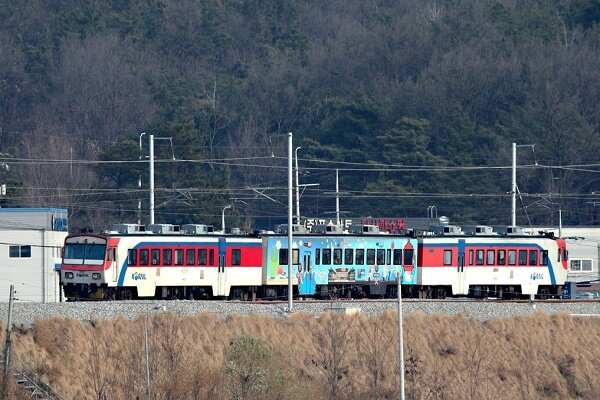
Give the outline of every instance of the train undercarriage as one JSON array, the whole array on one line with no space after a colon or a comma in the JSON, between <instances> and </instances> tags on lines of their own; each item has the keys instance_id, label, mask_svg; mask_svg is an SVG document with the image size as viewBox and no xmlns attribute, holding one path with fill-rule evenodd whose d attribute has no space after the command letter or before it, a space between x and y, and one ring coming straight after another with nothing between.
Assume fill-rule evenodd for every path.
<instances>
[{"instance_id":1,"label":"train undercarriage","mask_svg":"<svg viewBox=\"0 0 600 400\"><path fill-rule=\"evenodd\" d=\"M133 300L150 298L160 300L209 300L213 299L246 301L269 300L275 301L288 299L288 286L268 286L232 287L229 296L213 296L212 287L157 287L153 297L139 297L135 287L123 287L115 288L102 285L72 284L65 284L63 288L64 298L69 301L86 300ZM471 285L467 295L453 296L451 286L429 286L403 285L402 290L402 297L409 299L441 299L463 297L482 299L504 299L508 300L531 299L531 295L523 294L519 285ZM321 285L317 286L316 295L305 296L298 293L298 288L294 286L294 298L300 298L326 300L345 299L390 299L397 298L398 286L394 283L382 283ZM552 286L539 286L535 299L557 299L562 297L562 285Z\"/></svg>"}]
</instances>

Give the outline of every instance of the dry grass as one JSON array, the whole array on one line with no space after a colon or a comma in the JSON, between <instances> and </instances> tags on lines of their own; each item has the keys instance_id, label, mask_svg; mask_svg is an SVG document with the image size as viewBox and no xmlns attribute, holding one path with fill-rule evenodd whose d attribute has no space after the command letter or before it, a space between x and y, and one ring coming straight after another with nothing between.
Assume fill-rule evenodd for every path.
<instances>
[{"instance_id":1,"label":"dry grass","mask_svg":"<svg viewBox=\"0 0 600 400\"><path fill-rule=\"evenodd\" d=\"M214 315L182 316L171 314L156 315L146 320L152 399L218 399L243 398L228 386L228 360L232 359L231 344L241 336L257 339L270 353L261 369L267 375L253 393L252 399L382 399L398 397L398 362L396 313L390 312L373 317L329 313L317 318L307 314L295 314L284 320L257 315L250 317L232 316L222 319ZM549 315L538 313L531 316L482 322L461 316L411 314L404 319L405 386L407 399L600 399L600 380L596 378L596 371L600 370L600 318L574 318L561 314ZM95 320L88 324L63 318L37 322L32 329L13 331L13 354L39 374L67 399L126 399L147 398L144 319ZM14 399L19 390L11 388Z\"/></svg>"}]
</instances>

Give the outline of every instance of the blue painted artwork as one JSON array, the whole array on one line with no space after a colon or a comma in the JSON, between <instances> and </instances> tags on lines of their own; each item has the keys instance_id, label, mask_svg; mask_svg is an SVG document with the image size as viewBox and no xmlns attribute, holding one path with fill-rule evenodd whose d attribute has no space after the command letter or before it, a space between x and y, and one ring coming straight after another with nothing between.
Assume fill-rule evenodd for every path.
<instances>
[{"instance_id":1,"label":"blue painted artwork","mask_svg":"<svg viewBox=\"0 0 600 400\"><path fill-rule=\"evenodd\" d=\"M417 255L414 251L417 247L417 239L401 236L392 235L364 236L360 235L326 236L316 236L305 235L293 237L292 254L294 276L297 280L300 295L315 295L318 286L333 283L364 283L395 282L399 273L402 277L402 284L409 285L417 283ZM274 236L268 238L267 251L267 283L275 283L287 280L288 260L288 241L286 236Z\"/></svg>"}]
</instances>

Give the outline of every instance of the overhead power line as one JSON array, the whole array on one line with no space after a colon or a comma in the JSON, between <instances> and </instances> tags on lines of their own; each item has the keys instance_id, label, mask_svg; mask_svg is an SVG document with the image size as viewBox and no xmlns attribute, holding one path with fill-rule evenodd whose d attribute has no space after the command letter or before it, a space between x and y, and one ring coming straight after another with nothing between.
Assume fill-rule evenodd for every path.
<instances>
[{"instance_id":1,"label":"overhead power line","mask_svg":"<svg viewBox=\"0 0 600 400\"><path fill-rule=\"evenodd\" d=\"M391 164L368 162L353 162L311 159L301 159L302 162L326 165L326 167L317 167L303 166L303 170L330 171L334 169L339 169L345 171L364 171L387 172L458 171L507 170L512 169L512 165L480 166L450 166ZM155 159L154 163L175 163L210 164L245 167L286 169L287 167L284 162L288 158L277 156L256 156L254 157L214 158L206 159ZM90 165L147 164L148 160L92 160L70 159L44 159L9 157L0 157L0 162L7 162L18 165ZM600 172L600 163L579 164L556 166L536 163L519 165L519 169L543 169L566 170L585 172ZM282 165L276 165L271 162L263 164L249 163L244 161L256 161L259 160L280 160ZM590 169L595 167L599 170Z\"/></svg>"}]
</instances>

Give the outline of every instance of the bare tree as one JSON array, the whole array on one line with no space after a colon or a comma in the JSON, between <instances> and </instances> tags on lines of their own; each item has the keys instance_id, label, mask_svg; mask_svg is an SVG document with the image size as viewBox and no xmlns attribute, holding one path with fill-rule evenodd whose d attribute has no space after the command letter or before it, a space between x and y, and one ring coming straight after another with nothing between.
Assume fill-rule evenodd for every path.
<instances>
[{"instance_id":1,"label":"bare tree","mask_svg":"<svg viewBox=\"0 0 600 400\"><path fill-rule=\"evenodd\" d=\"M114 381L109 362L110 355L106 350L105 343L101 343L99 339L101 338L105 338L105 336L98 333L96 327L96 321L91 321L91 334L92 338L91 349L91 361L89 364L91 370L91 374L94 394L96 400L109 400L114 397L110 395L113 394Z\"/></svg>"},{"instance_id":2,"label":"bare tree","mask_svg":"<svg viewBox=\"0 0 600 400\"><path fill-rule=\"evenodd\" d=\"M50 108L44 111L54 114L46 115L46 121L53 115L58 115L62 126L66 129L65 133L73 139L87 139L91 143L85 147L81 146L76 149L76 156L94 158L99 147L123 137L126 132L136 132L148 122L155 112L155 108L150 91L141 77L137 75L133 65L137 52L131 44L114 35L92 36L82 40L72 39L63 42L61 46L61 58L52 74L54 83L59 90Z\"/></svg>"},{"instance_id":3,"label":"bare tree","mask_svg":"<svg viewBox=\"0 0 600 400\"><path fill-rule=\"evenodd\" d=\"M382 385L386 371L392 370L393 366L391 365L392 355L396 353L390 351L396 343L394 335L390 335L388 326L382 315L370 318L365 321L366 326L362 330L365 336L366 340L363 344L363 354L365 354L366 363L371 380L370 385L371 392L370 397L374 399L378 399L383 398L384 391Z\"/></svg>"},{"instance_id":4,"label":"bare tree","mask_svg":"<svg viewBox=\"0 0 600 400\"><path fill-rule=\"evenodd\" d=\"M466 353L465 358L465 374L468 379L467 388L463 393L465 399L477 400L489 398L490 394L496 392L496 388L490 388L495 377L494 356L490 348L487 344L492 342L491 337L484 328L473 333L473 340L467 348L465 348Z\"/></svg>"},{"instance_id":5,"label":"bare tree","mask_svg":"<svg viewBox=\"0 0 600 400\"><path fill-rule=\"evenodd\" d=\"M335 400L346 397L344 393L343 382L344 377L348 374L350 367L348 363L347 356L350 349L354 342L352 338L355 326L355 316L348 316L344 314L333 312L329 312L323 322L324 326L323 337L320 338L322 345L321 365L324 371L329 400Z\"/></svg>"},{"instance_id":6,"label":"bare tree","mask_svg":"<svg viewBox=\"0 0 600 400\"><path fill-rule=\"evenodd\" d=\"M225 138L226 130L231 123L231 117L225 109L219 96L217 79L215 78L210 86L205 86L203 94L206 102L206 106L200 109L199 113L203 124L201 128L207 132L208 140L208 151L210 158L214 158L216 149L218 143L226 143ZM212 162L210 166L214 169Z\"/></svg>"}]
</instances>

